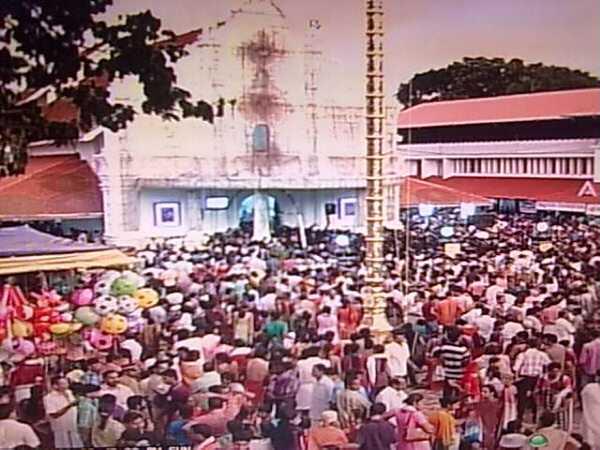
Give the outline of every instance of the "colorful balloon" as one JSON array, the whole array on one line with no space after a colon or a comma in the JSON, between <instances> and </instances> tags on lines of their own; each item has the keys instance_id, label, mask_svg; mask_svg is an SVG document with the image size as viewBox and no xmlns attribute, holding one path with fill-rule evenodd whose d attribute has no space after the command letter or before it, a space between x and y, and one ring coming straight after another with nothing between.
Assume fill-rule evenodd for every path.
<instances>
[{"instance_id":1,"label":"colorful balloon","mask_svg":"<svg viewBox=\"0 0 600 450\"><path fill-rule=\"evenodd\" d=\"M84 337L87 339L94 348L101 351L110 349L113 343L113 336L108 335L97 329L89 329L89 331L85 333Z\"/></svg>"},{"instance_id":2,"label":"colorful balloon","mask_svg":"<svg viewBox=\"0 0 600 450\"><path fill-rule=\"evenodd\" d=\"M113 295L118 297L124 295L133 295L137 288L136 284L129 279L125 277L121 277L112 282L110 293Z\"/></svg>"},{"instance_id":3,"label":"colorful balloon","mask_svg":"<svg viewBox=\"0 0 600 450\"><path fill-rule=\"evenodd\" d=\"M134 294L134 298L137 300L138 304L141 308L146 309L151 308L157 305L159 301L159 296L157 292L153 289L149 288L143 288L137 290Z\"/></svg>"},{"instance_id":4,"label":"colorful balloon","mask_svg":"<svg viewBox=\"0 0 600 450\"><path fill-rule=\"evenodd\" d=\"M85 306L93 304L94 298L94 294L92 289L86 288L84 289L79 289L75 291L72 297L71 302L76 306Z\"/></svg>"},{"instance_id":5,"label":"colorful balloon","mask_svg":"<svg viewBox=\"0 0 600 450\"><path fill-rule=\"evenodd\" d=\"M133 313L139 309L139 305L138 300L134 297L127 295L118 297L119 303L118 312L125 315L129 315Z\"/></svg>"},{"instance_id":6,"label":"colorful balloon","mask_svg":"<svg viewBox=\"0 0 600 450\"><path fill-rule=\"evenodd\" d=\"M112 335L116 335L124 333L127 330L128 326L126 318L124 316L117 314L110 314L102 319L100 326L101 331L107 334Z\"/></svg>"},{"instance_id":7,"label":"colorful balloon","mask_svg":"<svg viewBox=\"0 0 600 450\"><path fill-rule=\"evenodd\" d=\"M12 324L12 333L14 337L19 338L30 337L33 333L33 327L31 323L15 319Z\"/></svg>"},{"instance_id":8,"label":"colorful balloon","mask_svg":"<svg viewBox=\"0 0 600 450\"><path fill-rule=\"evenodd\" d=\"M76 320L84 325L89 326L93 325L99 321L100 317L91 306L82 306L77 309L74 316Z\"/></svg>"},{"instance_id":9,"label":"colorful balloon","mask_svg":"<svg viewBox=\"0 0 600 450\"><path fill-rule=\"evenodd\" d=\"M118 310L119 303L117 298L113 296L107 295L102 295L97 297L94 302L96 314L97 313L102 316L105 316L109 314L114 313Z\"/></svg>"}]
</instances>

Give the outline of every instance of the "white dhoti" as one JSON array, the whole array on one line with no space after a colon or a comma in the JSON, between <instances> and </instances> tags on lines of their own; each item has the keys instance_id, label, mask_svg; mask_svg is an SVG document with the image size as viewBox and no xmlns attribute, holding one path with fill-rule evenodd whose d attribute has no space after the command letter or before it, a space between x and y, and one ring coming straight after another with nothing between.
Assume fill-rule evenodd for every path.
<instances>
[{"instance_id":1,"label":"white dhoti","mask_svg":"<svg viewBox=\"0 0 600 450\"><path fill-rule=\"evenodd\" d=\"M84 446L82 441L79 435L78 431L58 431L53 430L54 439L55 443L54 448L80 448Z\"/></svg>"},{"instance_id":2,"label":"white dhoti","mask_svg":"<svg viewBox=\"0 0 600 450\"><path fill-rule=\"evenodd\" d=\"M312 381L307 383L301 383L298 390L296 397L296 409L301 410L309 410L311 405L312 395L313 389L313 385Z\"/></svg>"}]
</instances>

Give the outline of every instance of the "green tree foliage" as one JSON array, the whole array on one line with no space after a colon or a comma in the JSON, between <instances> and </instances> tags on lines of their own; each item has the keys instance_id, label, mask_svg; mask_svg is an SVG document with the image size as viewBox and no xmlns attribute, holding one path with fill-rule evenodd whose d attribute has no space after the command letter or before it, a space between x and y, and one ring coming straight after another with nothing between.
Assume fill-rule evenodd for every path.
<instances>
[{"instance_id":1,"label":"green tree foliage","mask_svg":"<svg viewBox=\"0 0 600 450\"><path fill-rule=\"evenodd\" d=\"M132 75L139 80L145 97L142 106L144 113L157 115L167 120L177 120L184 117L196 117L211 122L213 118L213 109L208 102L192 100L189 92L178 86L173 64L186 55L184 47L171 31L162 29L160 20L147 11L119 17L117 24L108 24L100 18L111 4L113 0L1 0L0 5L0 176L23 173L27 160L28 143L42 139L53 139L61 143L77 138L79 133L100 125L114 131L125 128L137 113L131 106L110 99L109 86L113 80ZM63 102L68 102L77 113L78 119L71 122L49 121L35 93L50 91Z\"/></svg>"},{"instance_id":2,"label":"green tree foliage","mask_svg":"<svg viewBox=\"0 0 600 450\"><path fill-rule=\"evenodd\" d=\"M409 82L401 84L397 93L397 99L405 106L434 101L474 98L534 92L594 87L600 86L600 81L595 77L584 71L570 69L566 67L546 66L541 63L525 64L521 59L513 59L507 62L502 58L487 58L483 57L471 58L465 57L462 61L453 63L444 68L431 70L414 75Z\"/></svg>"}]
</instances>

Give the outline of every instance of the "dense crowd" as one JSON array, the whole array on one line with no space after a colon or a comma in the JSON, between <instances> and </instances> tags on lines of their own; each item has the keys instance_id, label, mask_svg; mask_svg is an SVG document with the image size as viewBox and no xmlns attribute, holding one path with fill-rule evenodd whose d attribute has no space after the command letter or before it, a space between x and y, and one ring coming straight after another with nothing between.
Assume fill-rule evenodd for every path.
<instances>
[{"instance_id":1,"label":"dense crowd","mask_svg":"<svg viewBox=\"0 0 600 450\"><path fill-rule=\"evenodd\" d=\"M251 241L249 234L238 229L215 235L198 247L179 241L152 241L139 255L144 286L158 294L158 302L143 310L137 326L130 326L105 349L88 336L66 355L18 357L6 344L1 351L0 444L2 448L52 448L178 445L196 449L344 450L523 449L536 445L548 449L600 449L600 227L581 217L498 216L484 226L470 225L452 212L439 212L430 218L411 217L409 230L389 234L386 244L385 312L393 331L381 341L368 327L362 327L366 269L362 263L363 239L356 234L340 240L335 231L307 230L308 248L302 248L296 230L283 229L268 243ZM83 273L73 291L95 287L103 273Z\"/></svg>"}]
</instances>

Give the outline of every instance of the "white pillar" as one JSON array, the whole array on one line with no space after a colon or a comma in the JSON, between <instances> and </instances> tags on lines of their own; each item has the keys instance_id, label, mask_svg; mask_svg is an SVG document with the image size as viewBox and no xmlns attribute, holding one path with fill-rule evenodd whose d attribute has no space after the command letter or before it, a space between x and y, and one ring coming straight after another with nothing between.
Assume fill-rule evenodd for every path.
<instances>
[{"instance_id":1,"label":"white pillar","mask_svg":"<svg viewBox=\"0 0 600 450\"><path fill-rule=\"evenodd\" d=\"M123 201L123 192L121 158L121 150L124 144L124 134L115 134L105 129L104 134L104 146L99 154L94 156L95 170L99 178L103 199L104 221L104 238L107 243L116 243L125 231Z\"/></svg>"},{"instance_id":2,"label":"white pillar","mask_svg":"<svg viewBox=\"0 0 600 450\"><path fill-rule=\"evenodd\" d=\"M196 191L186 191L186 216L187 225L189 230L200 230L200 199Z\"/></svg>"},{"instance_id":3,"label":"white pillar","mask_svg":"<svg viewBox=\"0 0 600 450\"><path fill-rule=\"evenodd\" d=\"M443 179L446 179L452 176L452 160L445 157L442 161L442 173L441 175Z\"/></svg>"},{"instance_id":4,"label":"white pillar","mask_svg":"<svg viewBox=\"0 0 600 450\"><path fill-rule=\"evenodd\" d=\"M254 194L253 209L253 241L269 241L271 238L270 222L268 198L266 195L257 192Z\"/></svg>"},{"instance_id":5,"label":"white pillar","mask_svg":"<svg viewBox=\"0 0 600 450\"><path fill-rule=\"evenodd\" d=\"M596 145L594 149L593 168L593 181L597 183L600 183L600 145Z\"/></svg>"}]
</instances>

